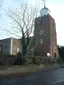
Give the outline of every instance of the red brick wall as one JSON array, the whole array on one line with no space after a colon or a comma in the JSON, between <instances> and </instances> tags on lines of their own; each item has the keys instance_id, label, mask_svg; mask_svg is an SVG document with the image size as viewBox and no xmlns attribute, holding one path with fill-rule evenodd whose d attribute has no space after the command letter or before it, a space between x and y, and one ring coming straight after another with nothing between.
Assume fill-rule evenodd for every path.
<instances>
[{"instance_id":1,"label":"red brick wall","mask_svg":"<svg viewBox=\"0 0 64 85\"><path fill-rule=\"evenodd\" d=\"M37 44L35 50L35 56L46 56L48 52L51 53L51 56L54 56L54 46L55 48L57 44L56 35L56 30L55 21L49 14L48 16L40 17L36 18L35 21L35 29L34 30L35 42L37 42ZM43 35L39 35L39 31L41 30L44 30L44 34ZM40 39L43 39L43 44L40 44Z\"/></svg>"},{"instance_id":2,"label":"red brick wall","mask_svg":"<svg viewBox=\"0 0 64 85\"><path fill-rule=\"evenodd\" d=\"M35 50L35 55L38 56L46 56L49 51L50 53L50 35L49 26L50 28L49 23L49 16L44 16L46 17L40 17L35 20L35 28L34 33L36 40L37 44ZM44 30L44 34L43 35L39 35L39 32L40 30ZM40 39L43 39L43 44L40 44ZM37 34L37 35L36 36L36 34Z\"/></svg>"},{"instance_id":3,"label":"red brick wall","mask_svg":"<svg viewBox=\"0 0 64 85\"><path fill-rule=\"evenodd\" d=\"M51 56L54 56L55 48L57 48L57 40L56 36L57 38L56 33L56 26L55 21L49 14L50 20L50 50ZM52 47L52 48L51 49L51 47Z\"/></svg>"}]
</instances>

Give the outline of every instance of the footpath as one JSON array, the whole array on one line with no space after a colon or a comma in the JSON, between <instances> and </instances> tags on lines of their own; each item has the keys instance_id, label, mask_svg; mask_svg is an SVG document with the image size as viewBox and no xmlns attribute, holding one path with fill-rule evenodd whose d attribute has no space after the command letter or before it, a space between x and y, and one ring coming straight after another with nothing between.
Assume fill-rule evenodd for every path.
<instances>
[{"instance_id":1,"label":"footpath","mask_svg":"<svg viewBox=\"0 0 64 85\"><path fill-rule=\"evenodd\" d=\"M58 64L50 65L46 65L40 64L42 65L33 65L19 66L12 66L4 68L5 67L1 68L3 67L0 67L0 78L11 77L15 76L28 74L34 72L42 70L44 70L52 68L60 68L62 66Z\"/></svg>"}]
</instances>

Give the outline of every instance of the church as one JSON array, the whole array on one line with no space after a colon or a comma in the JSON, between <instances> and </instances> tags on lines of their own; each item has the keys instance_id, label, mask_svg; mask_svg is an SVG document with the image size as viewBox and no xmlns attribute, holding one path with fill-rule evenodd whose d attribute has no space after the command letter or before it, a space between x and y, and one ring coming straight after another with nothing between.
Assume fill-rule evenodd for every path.
<instances>
[{"instance_id":1,"label":"church","mask_svg":"<svg viewBox=\"0 0 64 85\"><path fill-rule=\"evenodd\" d=\"M35 17L34 28L34 35L36 46L34 50L34 56L39 56L44 57L49 56L54 57L58 56L57 41L56 26L56 24L54 18L49 14L49 10L46 6L44 2L44 7L42 8L40 12L40 16L36 18ZM21 44L19 39L10 38L8 39L0 40L0 46L1 44L0 49L1 51L1 46L3 46L3 53L7 54L7 53L11 55L16 55L18 51L22 50L20 48L20 46Z\"/></svg>"},{"instance_id":2,"label":"church","mask_svg":"<svg viewBox=\"0 0 64 85\"><path fill-rule=\"evenodd\" d=\"M56 29L56 24L54 18L49 14L49 10L45 5L44 3L44 8L42 8L40 12L40 16L39 17L35 19L35 24L34 28L35 26L34 31L34 35L36 44L35 51L35 56L45 56L43 57L47 56L51 56L54 57L58 56L57 42L57 38Z\"/></svg>"}]
</instances>

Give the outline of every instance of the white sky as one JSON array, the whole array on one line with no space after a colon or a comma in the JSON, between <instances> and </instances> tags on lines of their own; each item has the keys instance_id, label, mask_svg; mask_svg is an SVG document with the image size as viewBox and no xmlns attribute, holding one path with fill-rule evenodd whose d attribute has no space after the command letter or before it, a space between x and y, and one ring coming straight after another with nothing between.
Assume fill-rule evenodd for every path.
<instances>
[{"instance_id":1,"label":"white sky","mask_svg":"<svg viewBox=\"0 0 64 85\"><path fill-rule=\"evenodd\" d=\"M9 19L5 13L3 9L3 7L6 11L8 8L9 7L10 7L14 8L18 6L23 3L27 3L34 6L36 5L40 8L39 9L43 8L43 4L42 0L0 0L0 4L3 6L0 8L0 39L1 39L12 36L13 38L13 35L11 35L7 32L3 32L5 31L1 28L5 28L3 27L7 28L5 29L10 28L8 24L10 22ZM57 37L57 44L62 45L64 45L64 0L46 0L46 6L50 9L50 13L55 20L56 21L56 25Z\"/></svg>"}]
</instances>

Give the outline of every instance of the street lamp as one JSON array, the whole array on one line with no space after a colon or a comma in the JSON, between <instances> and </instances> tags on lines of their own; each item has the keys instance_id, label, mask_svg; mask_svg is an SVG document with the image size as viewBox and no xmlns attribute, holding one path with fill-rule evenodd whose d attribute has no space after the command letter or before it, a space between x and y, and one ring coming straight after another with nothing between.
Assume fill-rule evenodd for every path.
<instances>
[{"instance_id":1,"label":"street lamp","mask_svg":"<svg viewBox=\"0 0 64 85\"><path fill-rule=\"evenodd\" d=\"M47 53L47 56L50 57L52 55L49 53Z\"/></svg>"}]
</instances>

